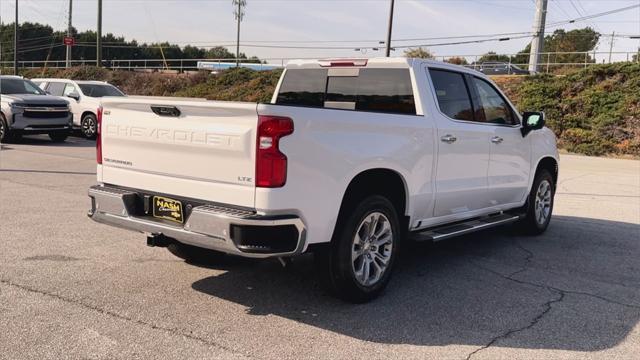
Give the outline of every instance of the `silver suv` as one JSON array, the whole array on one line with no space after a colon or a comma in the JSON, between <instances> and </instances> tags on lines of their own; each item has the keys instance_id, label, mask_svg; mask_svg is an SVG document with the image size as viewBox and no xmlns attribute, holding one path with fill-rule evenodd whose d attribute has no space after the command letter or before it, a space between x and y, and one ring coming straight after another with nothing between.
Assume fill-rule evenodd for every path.
<instances>
[{"instance_id":1,"label":"silver suv","mask_svg":"<svg viewBox=\"0 0 640 360\"><path fill-rule=\"evenodd\" d=\"M0 142L19 139L22 135L33 134L48 134L51 139L56 142L64 142L71 132L73 117L67 101L54 96L48 95L35 84L29 80L16 76L0 76Z\"/></svg>"}]
</instances>

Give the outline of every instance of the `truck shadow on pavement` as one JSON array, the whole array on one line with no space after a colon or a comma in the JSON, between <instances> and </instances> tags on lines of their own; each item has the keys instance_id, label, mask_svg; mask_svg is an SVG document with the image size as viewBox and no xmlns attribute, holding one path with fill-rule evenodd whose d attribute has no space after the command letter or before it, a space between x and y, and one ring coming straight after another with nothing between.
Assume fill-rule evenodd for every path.
<instances>
[{"instance_id":1,"label":"truck shadow on pavement","mask_svg":"<svg viewBox=\"0 0 640 360\"><path fill-rule=\"evenodd\" d=\"M379 343L445 346L451 344L584 351L595 351L610 348L621 342L639 321L640 312L640 225L576 217L556 216L546 234L538 237L519 236L512 228L495 229L435 244L407 244L391 283L381 298L364 305L347 304L326 294L316 281L310 255L297 259L291 269L282 269L277 262L240 260L237 264L221 264L228 272L200 280L192 284L194 290L246 306L248 314L259 315L271 314L359 339Z\"/></svg>"}]
</instances>

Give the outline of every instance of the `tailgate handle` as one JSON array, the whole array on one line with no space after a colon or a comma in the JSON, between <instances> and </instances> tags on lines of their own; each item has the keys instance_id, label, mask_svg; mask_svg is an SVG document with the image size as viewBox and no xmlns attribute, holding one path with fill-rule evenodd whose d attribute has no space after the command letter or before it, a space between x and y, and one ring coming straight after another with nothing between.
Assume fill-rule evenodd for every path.
<instances>
[{"instance_id":1,"label":"tailgate handle","mask_svg":"<svg viewBox=\"0 0 640 360\"><path fill-rule=\"evenodd\" d=\"M181 114L180 110L177 107L173 106L163 106L151 105L151 110L156 114L160 116L171 117L179 117Z\"/></svg>"}]
</instances>

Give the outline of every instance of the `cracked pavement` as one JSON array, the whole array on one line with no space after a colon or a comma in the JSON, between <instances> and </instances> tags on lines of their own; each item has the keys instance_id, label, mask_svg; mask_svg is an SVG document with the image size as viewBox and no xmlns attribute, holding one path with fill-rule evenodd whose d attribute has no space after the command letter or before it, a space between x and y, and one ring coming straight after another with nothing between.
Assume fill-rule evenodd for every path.
<instances>
[{"instance_id":1,"label":"cracked pavement","mask_svg":"<svg viewBox=\"0 0 640 360\"><path fill-rule=\"evenodd\" d=\"M89 204L85 189L94 182L94 143L76 138L63 145L50 144L45 137L33 137L20 144L2 145L0 152L0 345L0 359L150 359L161 358L246 359L369 358L392 359L635 359L640 350L640 161L562 155L554 218L547 233L538 237L520 236L512 227L494 229L435 244L407 244L396 273L384 297L365 305L348 305L325 294L315 279L309 255L295 260L292 267L284 270L277 261L230 259L208 267L188 265L162 249L146 247L143 235L97 225L85 217Z\"/></svg>"}]
</instances>

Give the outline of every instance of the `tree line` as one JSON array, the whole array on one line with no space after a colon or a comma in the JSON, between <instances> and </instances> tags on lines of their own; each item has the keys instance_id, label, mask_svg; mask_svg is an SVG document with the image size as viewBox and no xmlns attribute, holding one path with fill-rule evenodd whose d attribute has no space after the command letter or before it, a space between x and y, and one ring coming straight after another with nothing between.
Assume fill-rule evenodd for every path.
<instances>
[{"instance_id":1,"label":"tree line","mask_svg":"<svg viewBox=\"0 0 640 360\"><path fill-rule=\"evenodd\" d=\"M188 45L183 47L166 42L156 43L140 43L135 40L127 40L123 37L108 33L102 36L103 49L102 58L106 60L131 59L160 59L164 57L168 59L235 59L236 55L221 46L206 48ZM63 44L63 39L67 35L66 31L56 31L51 26L38 23L25 22L19 24L18 33L18 55L20 61L66 60L66 48ZM72 60L96 60L96 31L87 31L79 32L74 28L72 33L77 45L72 47ZM0 58L5 61L13 59L14 23L0 23ZM261 62L256 56L248 57L245 53L240 53L240 57L245 62Z\"/></svg>"},{"instance_id":2,"label":"tree line","mask_svg":"<svg viewBox=\"0 0 640 360\"><path fill-rule=\"evenodd\" d=\"M600 39L600 34L591 28L586 26L586 28L567 31L563 29L557 29L551 34L545 36L544 47L544 52L553 53L545 56L541 59L542 63L558 63L562 64L577 63L594 63L595 59L592 53ZM472 65L475 63L480 64L486 62L509 62L513 64L528 64L530 55L530 43L522 50L513 56L498 54L495 52L491 51L483 55L476 60L469 63L467 59L460 57L454 57L444 60L458 65ZM436 55L428 49L420 48L406 50L405 55L408 57L435 58Z\"/></svg>"}]
</instances>

